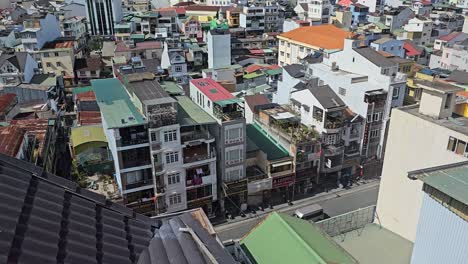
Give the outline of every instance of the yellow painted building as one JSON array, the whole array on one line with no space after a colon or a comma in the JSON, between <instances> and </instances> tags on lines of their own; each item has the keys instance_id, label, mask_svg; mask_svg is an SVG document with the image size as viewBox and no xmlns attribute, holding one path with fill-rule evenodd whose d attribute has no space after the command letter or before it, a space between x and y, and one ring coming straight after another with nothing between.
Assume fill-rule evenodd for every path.
<instances>
[{"instance_id":1,"label":"yellow painted building","mask_svg":"<svg viewBox=\"0 0 468 264\"><path fill-rule=\"evenodd\" d=\"M37 52L40 54L42 68L44 73L53 73L58 76L63 76L66 84L71 85L75 77L74 70L74 66L75 58L73 45L72 47L58 48L43 49Z\"/></svg>"},{"instance_id":2,"label":"yellow painted building","mask_svg":"<svg viewBox=\"0 0 468 264\"><path fill-rule=\"evenodd\" d=\"M434 76L422 73L423 72L416 72L413 77L408 77L407 80L407 94L415 100L418 101L421 99L422 92L422 88L417 85L417 81L420 80L432 81L434 80Z\"/></svg>"},{"instance_id":3,"label":"yellow painted building","mask_svg":"<svg viewBox=\"0 0 468 264\"><path fill-rule=\"evenodd\" d=\"M73 127L71 130L71 142L73 149L73 154L77 155L91 148L99 148L107 146L107 140L101 125L90 125L86 126Z\"/></svg>"},{"instance_id":4,"label":"yellow painted building","mask_svg":"<svg viewBox=\"0 0 468 264\"><path fill-rule=\"evenodd\" d=\"M458 92L457 95L456 103L454 111L457 114L464 117L468 117L468 91L461 91L463 92Z\"/></svg>"}]
</instances>

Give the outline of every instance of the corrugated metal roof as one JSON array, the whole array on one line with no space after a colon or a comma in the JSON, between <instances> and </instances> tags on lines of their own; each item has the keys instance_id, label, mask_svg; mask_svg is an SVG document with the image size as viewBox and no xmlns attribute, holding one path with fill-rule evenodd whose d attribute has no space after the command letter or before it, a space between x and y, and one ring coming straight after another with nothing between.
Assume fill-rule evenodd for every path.
<instances>
[{"instance_id":1,"label":"corrugated metal roof","mask_svg":"<svg viewBox=\"0 0 468 264\"><path fill-rule=\"evenodd\" d=\"M234 96L217 82L210 78L202 78L200 79L193 79L192 78L191 83L195 86L213 102L234 98Z\"/></svg>"},{"instance_id":2,"label":"corrugated metal roof","mask_svg":"<svg viewBox=\"0 0 468 264\"><path fill-rule=\"evenodd\" d=\"M191 99L186 96L176 96L179 105L178 110L178 116L179 124L183 126L184 125L209 124L216 123L216 120L208 114L191 100Z\"/></svg>"},{"instance_id":3,"label":"corrugated metal roof","mask_svg":"<svg viewBox=\"0 0 468 264\"><path fill-rule=\"evenodd\" d=\"M247 137L259 147L259 149L267 155L267 159L271 161L289 157L288 152L275 142L272 141L257 125L253 124L248 124L246 128Z\"/></svg>"},{"instance_id":4,"label":"corrugated metal roof","mask_svg":"<svg viewBox=\"0 0 468 264\"><path fill-rule=\"evenodd\" d=\"M16 94L11 93L7 93L7 94L0 95L0 113L1 113L5 112L14 101L16 97Z\"/></svg>"},{"instance_id":5,"label":"corrugated metal roof","mask_svg":"<svg viewBox=\"0 0 468 264\"><path fill-rule=\"evenodd\" d=\"M245 237L239 243L248 251L248 255L252 257L255 263L339 263L343 264L348 263L358 263L356 260L317 227L308 221L300 219L284 214L273 212L265 220L258 225ZM288 252L292 254L284 254Z\"/></svg>"},{"instance_id":6,"label":"corrugated metal roof","mask_svg":"<svg viewBox=\"0 0 468 264\"><path fill-rule=\"evenodd\" d=\"M6 127L0 127L0 153L14 157L16 156L20 148L21 144L23 140L25 131L19 127L17 126L8 126Z\"/></svg>"},{"instance_id":7,"label":"corrugated metal roof","mask_svg":"<svg viewBox=\"0 0 468 264\"><path fill-rule=\"evenodd\" d=\"M91 80L91 82L101 113L109 128L115 128L132 126L137 125L142 125L146 123L144 116L141 114L132 102L128 94L120 81L115 78L107 79Z\"/></svg>"},{"instance_id":8,"label":"corrugated metal roof","mask_svg":"<svg viewBox=\"0 0 468 264\"><path fill-rule=\"evenodd\" d=\"M95 126L83 126L73 127L71 130L71 142L74 148L82 144L99 141L102 142L107 142L107 140L103 130L102 126L98 126L94 125Z\"/></svg>"},{"instance_id":9,"label":"corrugated metal roof","mask_svg":"<svg viewBox=\"0 0 468 264\"><path fill-rule=\"evenodd\" d=\"M442 192L456 200L468 205L468 162L463 162L458 164L454 164L432 168L424 169L417 171L409 172L408 174L416 177L423 181L426 184Z\"/></svg>"}]
</instances>

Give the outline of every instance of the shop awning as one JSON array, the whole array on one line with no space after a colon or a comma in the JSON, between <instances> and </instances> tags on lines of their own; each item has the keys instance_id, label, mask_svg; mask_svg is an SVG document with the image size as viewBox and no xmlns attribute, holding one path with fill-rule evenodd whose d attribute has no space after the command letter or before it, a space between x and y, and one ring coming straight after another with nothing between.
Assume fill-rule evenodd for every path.
<instances>
[{"instance_id":1,"label":"shop awning","mask_svg":"<svg viewBox=\"0 0 468 264\"><path fill-rule=\"evenodd\" d=\"M286 165L292 165L292 161L288 161L284 162L273 164L272 165L274 168Z\"/></svg>"}]
</instances>

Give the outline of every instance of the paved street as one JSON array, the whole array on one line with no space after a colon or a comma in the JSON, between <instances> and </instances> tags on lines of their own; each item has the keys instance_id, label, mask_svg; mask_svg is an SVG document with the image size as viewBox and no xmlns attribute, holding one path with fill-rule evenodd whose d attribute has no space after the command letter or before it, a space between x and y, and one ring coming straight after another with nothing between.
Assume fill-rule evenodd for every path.
<instances>
[{"instance_id":1,"label":"paved street","mask_svg":"<svg viewBox=\"0 0 468 264\"><path fill-rule=\"evenodd\" d=\"M273 210L289 214L293 214L296 209L304 206L316 203L320 204L324 209L325 213L332 217L338 215L361 208L376 204L378 193L379 181L375 181L360 186L356 186L349 190L336 190L329 193L323 193L313 197L297 201L295 201L293 206L284 205L280 205L274 208ZM266 217L266 212L261 215L250 215L249 217L236 222L232 222L215 226L215 228L221 240L241 238L261 221Z\"/></svg>"}]
</instances>

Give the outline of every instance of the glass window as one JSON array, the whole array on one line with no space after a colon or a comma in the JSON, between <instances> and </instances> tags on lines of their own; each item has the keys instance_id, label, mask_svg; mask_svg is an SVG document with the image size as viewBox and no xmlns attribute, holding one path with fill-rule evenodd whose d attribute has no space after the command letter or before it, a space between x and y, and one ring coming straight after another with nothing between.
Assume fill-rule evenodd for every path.
<instances>
[{"instance_id":1,"label":"glass window","mask_svg":"<svg viewBox=\"0 0 468 264\"><path fill-rule=\"evenodd\" d=\"M177 139L177 130L171 130L169 131L165 131L164 134L164 140L165 142L169 142L176 141Z\"/></svg>"},{"instance_id":2,"label":"glass window","mask_svg":"<svg viewBox=\"0 0 468 264\"><path fill-rule=\"evenodd\" d=\"M166 164L169 164L178 162L179 158L178 152L168 152L168 154L167 152L165 156L166 158Z\"/></svg>"},{"instance_id":3,"label":"glass window","mask_svg":"<svg viewBox=\"0 0 468 264\"><path fill-rule=\"evenodd\" d=\"M457 139L453 137L450 137L449 140L447 148L447 150L451 151L455 151L456 143L457 143Z\"/></svg>"},{"instance_id":4,"label":"glass window","mask_svg":"<svg viewBox=\"0 0 468 264\"><path fill-rule=\"evenodd\" d=\"M463 140L458 140L458 142L455 153L461 155L463 155L466 147L466 142L462 141Z\"/></svg>"},{"instance_id":5,"label":"glass window","mask_svg":"<svg viewBox=\"0 0 468 264\"><path fill-rule=\"evenodd\" d=\"M178 173L172 173L174 174L169 174L168 177L168 183L169 185L176 184L180 182L180 174Z\"/></svg>"},{"instance_id":6,"label":"glass window","mask_svg":"<svg viewBox=\"0 0 468 264\"><path fill-rule=\"evenodd\" d=\"M399 97L399 92L400 88L399 87L395 87L393 90L393 96L392 94L393 99L395 99Z\"/></svg>"},{"instance_id":7,"label":"glass window","mask_svg":"<svg viewBox=\"0 0 468 264\"><path fill-rule=\"evenodd\" d=\"M172 205L180 204L181 202L181 194L174 194L169 196L169 204Z\"/></svg>"}]
</instances>

